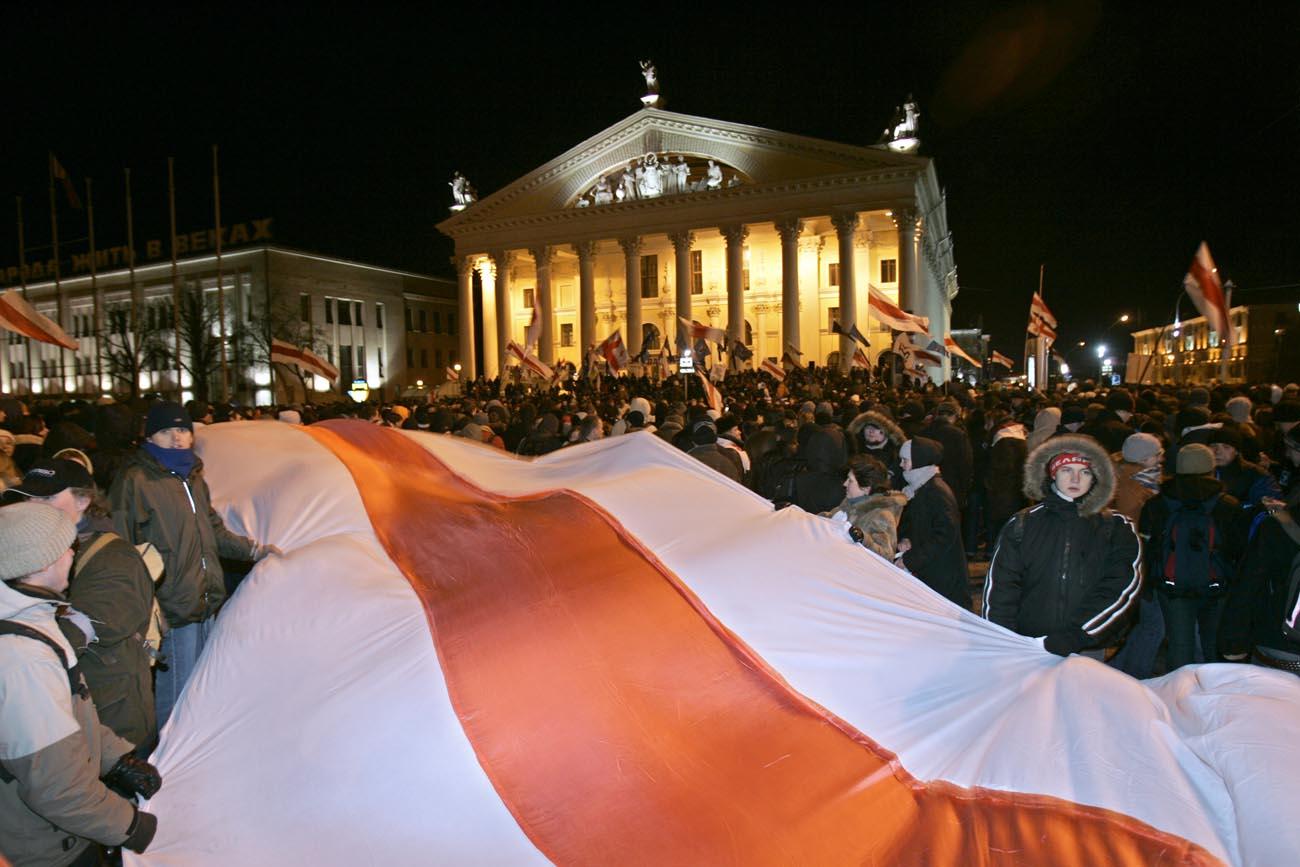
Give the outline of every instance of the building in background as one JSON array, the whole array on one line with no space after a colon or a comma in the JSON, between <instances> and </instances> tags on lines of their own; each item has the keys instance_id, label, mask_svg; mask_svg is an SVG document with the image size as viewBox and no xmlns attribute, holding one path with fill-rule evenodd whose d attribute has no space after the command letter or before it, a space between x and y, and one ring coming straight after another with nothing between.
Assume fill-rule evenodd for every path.
<instances>
[{"instance_id":1,"label":"building in background","mask_svg":"<svg viewBox=\"0 0 1300 867\"><path fill-rule=\"evenodd\" d=\"M267 244L223 253L219 267L225 306L225 373L230 399L261 404L343 396L355 380L364 380L375 395L394 396L419 379L441 380L444 363L455 364L458 338L454 281L333 258ZM212 253L178 259L174 284L170 261L72 276L60 282L64 302L63 327L81 346L76 352L32 341L10 332L1 333L0 388L7 393L82 396L155 392L214 400L222 397L221 324L218 315L218 260ZM340 370L339 380L332 384L320 377L299 377L295 368L268 362L271 337L308 347ZM28 282L27 296L40 313L59 321L59 294L53 281ZM182 362L179 387L173 355L179 323Z\"/></svg>"},{"instance_id":2,"label":"building in background","mask_svg":"<svg viewBox=\"0 0 1300 867\"><path fill-rule=\"evenodd\" d=\"M461 314L460 352L472 375L496 376L507 363L506 342L522 342L535 308L541 317L540 359L581 362L587 348L619 330L631 355L676 343L679 316L724 328L754 352L752 363L780 358L787 344L802 351L804 361L849 363L852 343L830 331L833 319L856 326L870 338L872 359L891 345L889 333L868 310L868 286L912 313L930 318L930 338L943 342L958 285L944 197L932 160L915 154L915 108L912 104L878 147L844 144L645 107L481 200L459 172L452 182L453 214L437 227L454 240Z\"/></svg>"},{"instance_id":3,"label":"building in background","mask_svg":"<svg viewBox=\"0 0 1300 867\"><path fill-rule=\"evenodd\" d=\"M1300 310L1294 302L1234 306L1230 312L1236 334L1236 344L1227 348L1202 316L1132 333L1134 348L1127 361L1125 377L1128 382L1148 384L1181 384L1206 383L1213 379L1228 382L1282 382L1300 379ZM1226 352L1228 360L1227 377L1223 376L1222 363Z\"/></svg>"}]
</instances>

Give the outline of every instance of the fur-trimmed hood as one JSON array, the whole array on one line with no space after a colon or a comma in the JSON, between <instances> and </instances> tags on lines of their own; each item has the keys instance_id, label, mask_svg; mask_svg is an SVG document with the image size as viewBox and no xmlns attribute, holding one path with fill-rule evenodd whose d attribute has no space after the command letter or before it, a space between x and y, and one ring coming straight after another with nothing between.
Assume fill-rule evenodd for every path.
<instances>
[{"instance_id":1,"label":"fur-trimmed hood","mask_svg":"<svg viewBox=\"0 0 1300 867\"><path fill-rule=\"evenodd\" d=\"M849 424L847 429L850 435L855 438L860 437L862 429L869 424L877 427L884 431L887 437L896 447L901 445L907 438L902 429L894 422L882 413L871 411L866 411L855 416Z\"/></svg>"},{"instance_id":2,"label":"fur-trimmed hood","mask_svg":"<svg viewBox=\"0 0 1300 867\"><path fill-rule=\"evenodd\" d=\"M1098 513L1111 501L1116 489L1116 479L1114 466L1103 446L1094 438L1084 435L1070 434L1050 438L1032 450L1027 457L1025 466L1023 494L1032 501L1041 501L1050 492L1050 481L1047 477L1047 467L1052 458L1064 451L1077 452L1087 457L1091 464L1095 482L1090 491L1078 499L1079 513L1086 516Z\"/></svg>"}]
</instances>

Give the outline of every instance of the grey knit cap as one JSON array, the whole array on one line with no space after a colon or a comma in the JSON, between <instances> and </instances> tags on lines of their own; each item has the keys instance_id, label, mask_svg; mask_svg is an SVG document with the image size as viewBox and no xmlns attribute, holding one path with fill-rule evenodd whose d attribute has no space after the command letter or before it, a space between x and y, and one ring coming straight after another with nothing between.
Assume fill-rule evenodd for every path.
<instances>
[{"instance_id":1,"label":"grey knit cap","mask_svg":"<svg viewBox=\"0 0 1300 867\"><path fill-rule=\"evenodd\" d=\"M7 581L28 576L44 569L59 559L71 546L76 536L76 527L61 511L47 504L28 501L13 504L0 509L0 580Z\"/></svg>"}]
</instances>

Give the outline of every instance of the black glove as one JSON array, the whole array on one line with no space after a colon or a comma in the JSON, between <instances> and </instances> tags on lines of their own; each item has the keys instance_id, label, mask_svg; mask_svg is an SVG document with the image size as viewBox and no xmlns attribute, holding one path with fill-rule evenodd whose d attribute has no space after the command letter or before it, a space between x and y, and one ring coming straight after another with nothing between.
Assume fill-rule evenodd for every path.
<instances>
[{"instance_id":1,"label":"black glove","mask_svg":"<svg viewBox=\"0 0 1300 867\"><path fill-rule=\"evenodd\" d=\"M152 841L157 829L157 818L152 814L137 810L130 825L127 830L127 836L121 847L137 853L143 853Z\"/></svg>"},{"instance_id":2,"label":"black glove","mask_svg":"<svg viewBox=\"0 0 1300 867\"><path fill-rule=\"evenodd\" d=\"M157 769L146 761L130 753L123 755L103 779L105 785L128 799L138 794L146 798L152 797L161 787L162 779Z\"/></svg>"},{"instance_id":3,"label":"black glove","mask_svg":"<svg viewBox=\"0 0 1300 867\"><path fill-rule=\"evenodd\" d=\"M1076 628L1066 628L1048 633L1045 637L1044 646L1046 650L1059 656L1065 657L1082 649L1090 638L1083 630Z\"/></svg>"}]
</instances>

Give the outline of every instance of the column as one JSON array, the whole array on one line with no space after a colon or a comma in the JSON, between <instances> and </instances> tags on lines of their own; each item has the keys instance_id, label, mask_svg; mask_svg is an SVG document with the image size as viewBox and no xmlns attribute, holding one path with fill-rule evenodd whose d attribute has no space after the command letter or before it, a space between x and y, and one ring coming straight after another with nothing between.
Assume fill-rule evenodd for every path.
<instances>
[{"instance_id":1,"label":"column","mask_svg":"<svg viewBox=\"0 0 1300 867\"><path fill-rule=\"evenodd\" d=\"M501 373L499 351L504 348L498 342L498 314L496 301L498 269L491 257L480 257L476 263L480 278L482 290L481 306L483 319L482 330L482 350L483 368L480 374L486 379L493 379Z\"/></svg>"},{"instance_id":2,"label":"column","mask_svg":"<svg viewBox=\"0 0 1300 867\"><path fill-rule=\"evenodd\" d=\"M726 279L728 319L727 324L727 333L729 342L743 342L744 336L743 245L748 233L747 227L740 225L727 225L719 229L726 241Z\"/></svg>"},{"instance_id":3,"label":"column","mask_svg":"<svg viewBox=\"0 0 1300 867\"><path fill-rule=\"evenodd\" d=\"M535 263L536 275L536 288L534 302L537 306L537 314L540 319L539 346L538 350L540 359L548 365L553 364L555 359L554 323L554 311L551 281L551 267L555 251L544 245L530 250Z\"/></svg>"},{"instance_id":4,"label":"column","mask_svg":"<svg viewBox=\"0 0 1300 867\"><path fill-rule=\"evenodd\" d=\"M584 241L573 245L579 260L579 333L578 338L580 359L585 360L588 352L596 340L595 296L594 283L594 258L596 245L594 241Z\"/></svg>"},{"instance_id":5,"label":"column","mask_svg":"<svg viewBox=\"0 0 1300 867\"><path fill-rule=\"evenodd\" d=\"M675 233L669 236L675 250L675 315L690 321L692 317L691 282L691 249L693 242L693 233L688 231ZM675 330L677 351L684 347L690 347L691 344L680 321Z\"/></svg>"},{"instance_id":6,"label":"column","mask_svg":"<svg viewBox=\"0 0 1300 867\"><path fill-rule=\"evenodd\" d=\"M920 302L918 295L918 267L917 246L918 234L917 225L919 213L911 207L894 208L894 218L898 231L899 260L898 265L899 291L899 306L904 310L910 312L919 312L916 307Z\"/></svg>"},{"instance_id":7,"label":"column","mask_svg":"<svg viewBox=\"0 0 1300 867\"><path fill-rule=\"evenodd\" d=\"M491 254L495 267L496 274L495 289L496 330L497 338L496 352L497 370L502 376L507 368L507 354L506 347L511 338L510 301L509 295L510 287L510 271L515 255L510 251L498 250Z\"/></svg>"},{"instance_id":8,"label":"column","mask_svg":"<svg viewBox=\"0 0 1300 867\"><path fill-rule=\"evenodd\" d=\"M832 216L832 223L836 230L839 254L839 298L840 322L846 330L856 324L856 303L854 238L858 220L857 213L840 213ZM855 344L851 337L842 335L839 340L840 362L840 371L847 373L850 369Z\"/></svg>"},{"instance_id":9,"label":"column","mask_svg":"<svg viewBox=\"0 0 1300 867\"><path fill-rule=\"evenodd\" d=\"M782 321L781 336L782 344L778 357L785 351L785 345L789 344L797 350L802 350L800 339L799 272L798 241L803 228L802 220L791 218L774 224L781 240L782 254Z\"/></svg>"},{"instance_id":10,"label":"column","mask_svg":"<svg viewBox=\"0 0 1300 867\"><path fill-rule=\"evenodd\" d=\"M472 382L476 377L474 333L475 326L472 287L475 258L468 256L460 255L452 258L457 271L458 283L458 357L461 368L460 374L463 383Z\"/></svg>"},{"instance_id":11,"label":"column","mask_svg":"<svg viewBox=\"0 0 1300 867\"><path fill-rule=\"evenodd\" d=\"M625 256L625 275L627 332L624 342L630 356L634 357L640 354L642 347L642 307L640 257L642 243L639 237L629 237L618 240Z\"/></svg>"}]
</instances>

